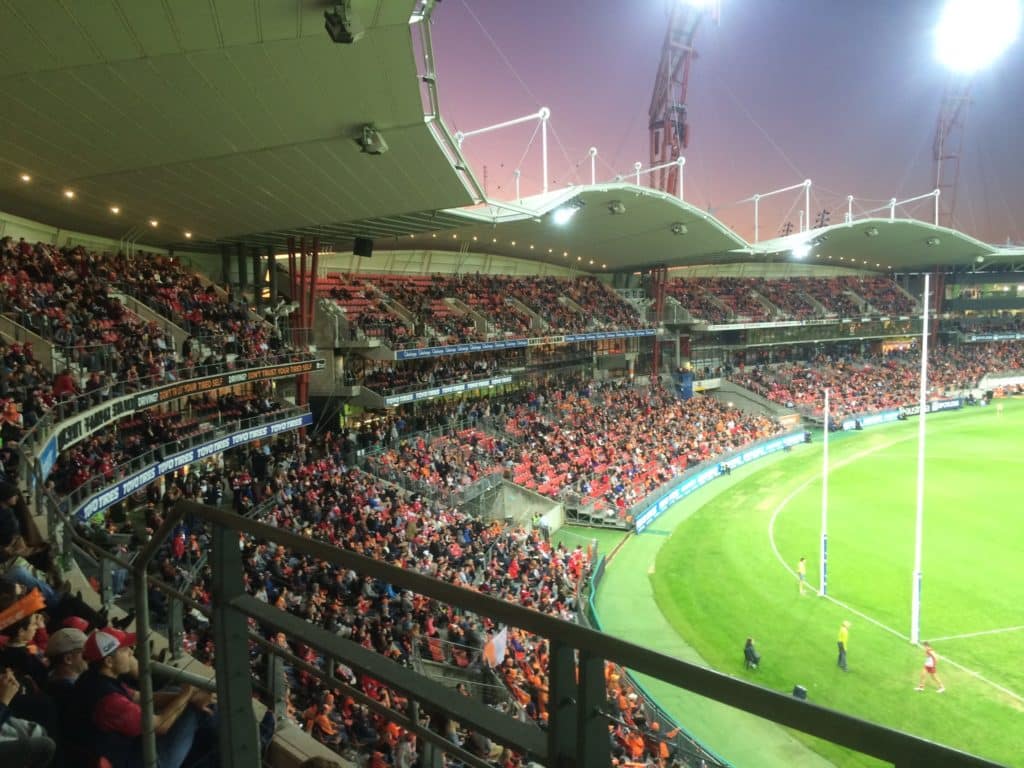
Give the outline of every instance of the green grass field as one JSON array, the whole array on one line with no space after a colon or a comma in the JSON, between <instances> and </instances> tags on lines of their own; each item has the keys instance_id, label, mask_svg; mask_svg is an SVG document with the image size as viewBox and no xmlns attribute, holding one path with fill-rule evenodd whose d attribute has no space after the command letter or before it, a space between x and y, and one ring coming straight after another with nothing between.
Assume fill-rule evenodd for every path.
<instances>
[{"instance_id":1,"label":"green grass field","mask_svg":"<svg viewBox=\"0 0 1024 768\"><path fill-rule=\"evenodd\" d=\"M1017 665L1024 642L1024 587L1019 558L1024 546L1024 520L1020 519L1024 464L1019 453L1024 427L1024 402L1008 402L1000 416L994 407L935 415L928 420L923 566L922 638L931 640L940 657L939 670L948 691L914 692L924 654L909 643L917 445L917 420L834 437L831 443L829 526L829 600L799 593L794 570L800 555L808 558L808 582L817 587L821 507L821 442L795 449L791 455L756 468L694 511L659 549L651 582L658 607L671 625L711 666L776 690L789 691L797 683L806 686L813 702L1009 764L1020 764L1024 752L1024 667ZM837 765L859 766L879 763L816 741L812 746ZM851 620L848 674L836 667L836 634L843 619ZM764 660L759 671L744 671L741 648L747 635L753 635Z\"/></svg>"}]
</instances>

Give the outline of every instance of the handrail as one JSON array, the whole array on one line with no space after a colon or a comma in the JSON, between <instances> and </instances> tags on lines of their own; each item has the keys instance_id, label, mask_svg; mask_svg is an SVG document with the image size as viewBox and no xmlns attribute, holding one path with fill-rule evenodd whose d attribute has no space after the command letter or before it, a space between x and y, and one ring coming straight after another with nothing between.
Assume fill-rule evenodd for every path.
<instances>
[{"instance_id":1,"label":"handrail","mask_svg":"<svg viewBox=\"0 0 1024 768\"><path fill-rule=\"evenodd\" d=\"M580 656L580 689L587 687L585 677L594 674L594 660L601 660L599 671L603 695L603 660L609 660L637 672L667 681L700 695L849 748L903 766L926 764L933 766L995 766L990 761L901 732L812 704L657 652L503 600L437 580L415 571L407 570L212 507L184 501L175 506L177 514L187 514L227 530L277 542L292 551L311 555L322 561L372 577L548 638L552 645L553 665L560 646L576 650ZM273 626L287 627L295 639L319 648L326 644L325 631L246 596L234 598L229 606L213 604L214 617L226 608L243 612ZM478 719L470 709L461 707L453 710L462 722L478 723ZM552 713L552 732L558 719L565 728L568 724L556 709ZM511 730L492 735L507 742ZM606 742L603 761L586 765L608 764ZM562 704L556 695L551 696L556 708ZM580 717L594 717L593 712L581 712ZM550 750L543 756L550 761L554 756Z\"/></svg>"},{"instance_id":2,"label":"handrail","mask_svg":"<svg viewBox=\"0 0 1024 768\"><path fill-rule=\"evenodd\" d=\"M61 502L69 511L77 508L83 501L104 488L115 483L133 472L155 464L169 454L210 442L231 432L305 413L307 409L300 407L287 407L242 419L219 416L216 420L204 422L209 428L183 439L170 441L154 447L142 454L112 468L112 477L97 476L61 496Z\"/></svg>"}]
</instances>

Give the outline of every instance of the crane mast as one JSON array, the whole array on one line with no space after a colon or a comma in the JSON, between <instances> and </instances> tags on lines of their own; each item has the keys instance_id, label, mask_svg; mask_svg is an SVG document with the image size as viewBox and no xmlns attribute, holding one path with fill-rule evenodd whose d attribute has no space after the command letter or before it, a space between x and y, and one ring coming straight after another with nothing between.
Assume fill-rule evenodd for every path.
<instances>
[{"instance_id":1,"label":"crane mast","mask_svg":"<svg viewBox=\"0 0 1024 768\"><path fill-rule=\"evenodd\" d=\"M686 98L691 65L696 56L694 40L701 22L707 14L717 15L717 4L694 3L683 0L670 0L668 24L649 109L650 153L650 167L671 163L678 159L689 142L689 125L686 107ZM677 189L679 168L673 165L650 174L653 188L672 193Z\"/></svg>"},{"instance_id":2,"label":"crane mast","mask_svg":"<svg viewBox=\"0 0 1024 768\"><path fill-rule=\"evenodd\" d=\"M665 166L650 174L652 188L674 195L679 188L680 166L675 162L689 143L689 125L686 107L686 99L691 65L696 56L694 40L702 20L709 14L718 19L718 2L696 2L690 0L669 0L667 28L649 109L650 153L650 167ZM658 265L650 271L650 283L656 323L662 322L666 286L668 275L666 265ZM661 358L661 339L656 336L653 341L652 358L652 379L660 376Z\"/></svg>"},{"instance_id":3,"label":"crane mast","mask_svg":"<svg viewBox=\"0 0 1024 768\"><path fill-rule=\"evenodd\" d=\"M933 145L933 171L934 189L939 190L939 225L953 228L960 168L960 162L967 111L970 101L971 80L967 78L952 78L946 86L938 116Z\"/></svg>"}]
</instances>

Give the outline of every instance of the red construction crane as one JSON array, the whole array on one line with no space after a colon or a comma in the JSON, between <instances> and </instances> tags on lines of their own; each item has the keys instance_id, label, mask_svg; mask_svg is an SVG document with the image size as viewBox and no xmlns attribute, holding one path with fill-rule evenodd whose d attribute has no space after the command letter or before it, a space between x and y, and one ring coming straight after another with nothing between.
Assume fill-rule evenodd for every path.
<instances>
[{"instance_id":1,"label":"red construction crane","mask_svg":"<svg viewBox=\"0 0 1024 768\"><path fill-rule=\"evenodd\" d=\"M667 28L649 109L650 151L650 167L671 163L678 159L689 142L689 126L686 107L686 98L691 64L696 57L694 38L702 20L709 15L718 19L718 2L697 2L693 0L669 0ZM674 194L677 190L679 168L675 164L651 174L651 185L660 190Z\"/></svg>"},{"instance_id":2,"label":"red construction crane","mask_svg":"<svg viewBox=\"0 0 1024 768\"><path fill-rule=\"evenodd\" d=\"M691 64L696 56L694 39L701 22L707 16L718 17L718 0L668 0L668 24L649 109L650 153L650 167L668 165L650 174L652 187L675 195L678 189L680 166L675 162L689 143L689 123L687 118L686 99ZM662 319L667 278L667 269L663 264L651 270L651 288L654 300L655 320L660 323ZM661 357L661 345L659 337L654 337L652 354L652 377L660 375Z\"/></svg>"},{"instance_id":3,"label":"red construction crane","mask_svg":"<svg viewBox=\"0 0 1024 768\"><path fill-rule=\"evenodd\" d=\"M939 112L933 146L933 169L934 189L940 190L939 203L939 225L953 228L960 168L960 162L967 111L970 101L971 79L966 77L953 77L946 86Z\"/></svg>"}]
</instances>

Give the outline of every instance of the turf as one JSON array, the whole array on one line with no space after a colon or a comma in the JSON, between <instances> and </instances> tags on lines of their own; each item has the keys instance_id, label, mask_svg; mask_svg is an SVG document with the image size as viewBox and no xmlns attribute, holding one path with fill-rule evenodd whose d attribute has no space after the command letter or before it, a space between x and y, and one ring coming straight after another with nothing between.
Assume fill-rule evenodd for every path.
<instances>
[{"instance_id":1,"label":"turf","mask_svg":"<svg viewBox=\"0 0 1024 768\"><path fill-rule=\"evenodd\" d=\"M579 545L587 547L593 540L597 540L598 554L607 556L626 536L627 532L622 530L610 528L598 528L583 526L566 525L553 534L553 544L562 544L569 549L573 549Z\"/></svg>"},{"instance_id":2,"label":"turf","mask_svg":"<svg viewBox=\"0 0 1024 768\"><path fill-rule=\"evenodd\" d=\"M1019 579L1019 553L1024 547L1024 524L1018 518L1024 475L1019 457L1020 434L1024 424L1024 402L1008 402L1001 416L993 409L972 408L928 418L923 566L922 639L931 639L940 657L939 670L948 692L914 692L924 654L908 642L915 503L917 420L835 437L831 442L829 521L829 595L842 604L799 593L794 571L799 556L807 556L809 581L817 585L821 508L821 443L796 449L791 455L747 476L700 508L674 531L657 555L652 587L659 608L677 632L713 667L785 692L798 683L807 687L811 701L1008 764L1020 761L1024 674L1017 662L1024 629L956 638L951 637L1024 625L1024 580ZM840 766L878 765L866 757L815 741L813 747ZM836 667L836 633L842 620L851 619L848 674ZM741 662L745 636L753 635L764 660L759 671L746 671Z\"/></svg>"}]
</instances>

